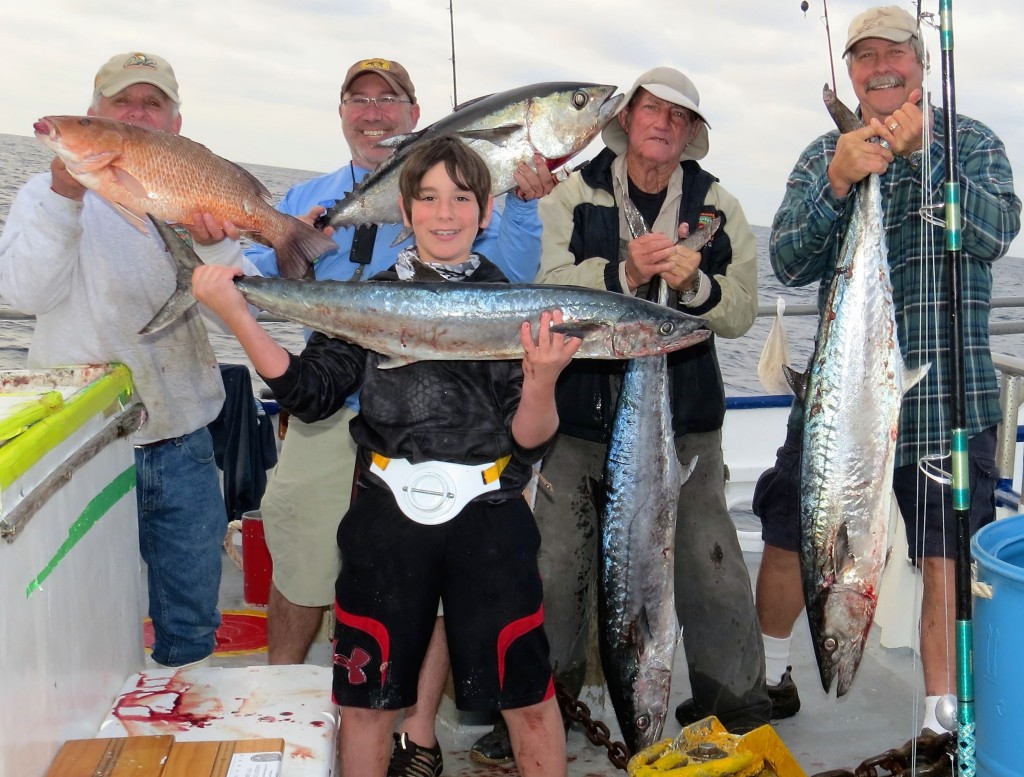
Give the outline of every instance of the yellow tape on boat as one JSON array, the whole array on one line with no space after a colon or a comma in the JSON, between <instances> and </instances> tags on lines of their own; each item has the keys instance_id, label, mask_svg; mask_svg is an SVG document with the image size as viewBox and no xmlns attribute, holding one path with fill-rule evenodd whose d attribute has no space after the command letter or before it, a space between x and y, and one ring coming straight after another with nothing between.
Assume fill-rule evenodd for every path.
<instances>
[{"instance_id":1,"label":"yellow tape on boat","mask_svg":"<svg viewBox=\"0 0 1024 777\"><path fill-rule=\"evenodd\" d=\"M12 408L0 421L0 442L9 440L19 435L35 423L63 408L63 395L57 391L49 391L40 396L38 395Z\"/></svg>"},{"instance_id":2,"label":"yellow tape on boat","mask_svg":"<svg viewBox=\"0 0 1024 777\"><path fill-rule=\"evenodd\" d=\"M62 408L33 424L17 437L0 448L0 491L7 488L36 464L47 454L99 413L109 414L121 410L127 403L133 392L130 370L122 365L113 365L109 372L93 381L78 391L64 403Z\"/></svg>"}]
</instances>

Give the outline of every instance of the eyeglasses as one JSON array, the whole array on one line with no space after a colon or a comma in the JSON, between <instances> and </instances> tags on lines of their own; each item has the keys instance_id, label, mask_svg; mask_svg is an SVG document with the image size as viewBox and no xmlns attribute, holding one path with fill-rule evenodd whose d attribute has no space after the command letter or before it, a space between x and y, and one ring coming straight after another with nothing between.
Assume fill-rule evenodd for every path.
<instances>
[{"instance_id":1,"label":"eyeglasses","mask_svg":"<svg viewBox=\"0 0 1024 777\"><path fill-rule=\"evenodd\" d=\"M392 95L387 95L374 98L363 96L356 96L341 100L342 105L350 105L361 110L369 107L371 103L380 111L384 111L404 103L411 103L411 100Z\"/></svg>"}]
</instances>

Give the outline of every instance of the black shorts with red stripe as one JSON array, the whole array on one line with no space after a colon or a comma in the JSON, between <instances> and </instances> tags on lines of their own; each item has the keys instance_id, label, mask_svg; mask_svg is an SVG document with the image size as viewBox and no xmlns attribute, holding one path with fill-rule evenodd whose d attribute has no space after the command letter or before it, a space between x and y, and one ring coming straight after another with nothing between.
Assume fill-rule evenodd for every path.
<instances>
[{"instance_id":1,"label":"black shorts with red stripe","mask_svg":"<svg viewBox=\"0 0 1024 777\"><path fill-rule=\"evenodd\" d=\"M474 711L515 708L537 704L554 694L543 620L543 594L537 563L540 536L530 509L523 498L470 502L452 521L432 526L418 524L402 514L388 489L363 480L358 487L358 497L339 525L338 538L343 563L337 584L333 697L340 706L399 710L415 703L418 676L436 619L439 601L443 601L444 621L455 685L455 701L460 709Z\"/></svg>"}]
</instances>

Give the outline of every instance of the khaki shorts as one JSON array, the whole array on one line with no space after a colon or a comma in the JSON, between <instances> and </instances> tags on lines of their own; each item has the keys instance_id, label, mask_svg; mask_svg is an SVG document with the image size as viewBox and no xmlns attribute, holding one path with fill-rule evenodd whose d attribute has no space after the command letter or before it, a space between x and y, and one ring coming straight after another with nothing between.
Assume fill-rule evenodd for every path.
<instances>
[{"instance_id":1,"label":"khaki shorts","mask_svg":"<svg viewBox=\"0 0 1024 777\"><path fill-rule=\"evenodd\" d=\"M331 605L334 600L335 584L340 568L340 557L336 537L339 522L349 508L357 449L349 432L349 423L356 414L346 407L327 419L308 425L291 416L277 466L270 477L260 508L268 547L273 561L273 584L290 603L311 607Z\"/></svg>"}]
</instances>

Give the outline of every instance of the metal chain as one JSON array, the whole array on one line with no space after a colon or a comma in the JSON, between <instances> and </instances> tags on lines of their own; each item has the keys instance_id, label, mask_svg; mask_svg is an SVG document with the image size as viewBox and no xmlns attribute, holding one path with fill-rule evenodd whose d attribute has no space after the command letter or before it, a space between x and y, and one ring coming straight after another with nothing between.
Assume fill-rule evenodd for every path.
<instances>
[{"instance_id":1,"label":"metal chain","mask_svg":"<svg viewBox=\"0 0 1024 777\"><path fill-rule=\"evenodd\" d=\"M589 707L571 694L560 681L556 680L555 685L556 696L564 715L569 721L581 724L588 739L592 743L606 748L609 761L618 769L625 771L627 763L630 757L630 752L624 743L610 740L610 728L602 721L593 719Z\"/></svg>"},{"instance_id":2,"label":"metal chain","mask_svg":"<svg viewBox=\"0 0 1024 777\"><path fill-rule=\"evenodd\" d=\"M817 773L811 777L884 777L888 775L895 777L952 777L953 773L951 752L954 740L952 734L946 733L940 735L925 733L915 739L908 740L902 747L890 750L877 756L865 760L853 770L838 769Z\"/></svg>"}]
</instances>

